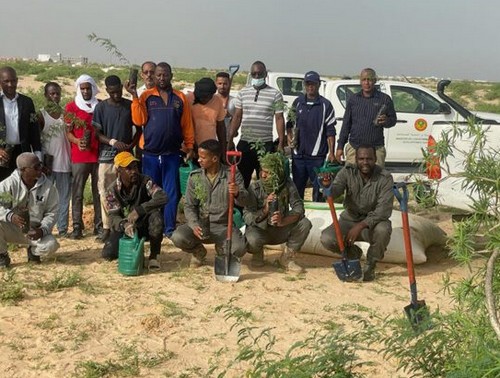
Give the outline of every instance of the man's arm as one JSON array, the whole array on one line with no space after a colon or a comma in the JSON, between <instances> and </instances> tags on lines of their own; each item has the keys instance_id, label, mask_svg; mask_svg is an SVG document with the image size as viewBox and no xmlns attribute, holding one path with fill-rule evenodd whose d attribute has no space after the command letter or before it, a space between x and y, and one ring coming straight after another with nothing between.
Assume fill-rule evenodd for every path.
<instances>
[{"instance_id":1,"label":"man's arm","mask_svg":"<svg viewBox=\"0 0 500 378\"><path fill-rule=\"evenodd\" d=\"M183 102L184 106L181 118L181 128L183 137L183 141L184 145L187 150L188 157L192 155L192 151L194 146L194 129L192 117L191 112L191 106L185 95L181 92L176 92L181 98Z\"/></svg>"},{"instance_id":2,"label":"man's arm","mask_svg":"<svg viewBox=\"0 0 500 378\"><path fill-rule=\"evenodd\" d=\"M237 134L239 129L241 125L242 117L243 112L241 108L235 108L235 110L230 126L228 142L228 147L234 147L234 139Z\"/></svg>"},{"instance_id":3,"label":"man's arm","mask_svg":"<svg viewBox=\"0 0 500 378\"><path fill-rule=\"evenodd\" d=\"M253 182L251 183L248 189L248 194L247 205L243 211L243 217L245 224L258 227L263 229L267 229L268 206L266 206L267 202L267 198L264 199L264 206L259 207L258 189Z\"/></svg>"},{"instance_id":4,"label":"man's arm","mask_svg":"<svg viewBox=\"0 0 500 378\"><path fill-rule=\"evenodd\" d=\"M276 125L278 136L279 141L278 142L278 151L282 151L284 150L285 136L285 125L283 113L275 113L275 117Z\"/></svg>"},{"instance_id":5,"label":"man's arm","mask_svg":"<svg viewBox=\"0 0 500 378\"><path fill-rule=\"evenodd\" d=\"M336 154L336 159L340 162L344 152L344 148L348 141L349 136L352 125L352 108L351 101L347 101L346 110L343 118L343 122L338 140L338 144Z\"/></svg>"},{"instance_id":6,"label":"man's arm","mask_svg":"<svg viewBox=\"0 0 500 378\"><path fill-rule=\"evenodd\" d=\"M45 236L51 234L53 228L57 220L59 209L59 196L57 190L54 185L51 185L48 193L48 197L46 200L45 209L41 223L42 236Z\"/></svg>"},{"instance_id":7,"label":"man's arm","mask_svg":"<svg viewBox=\"0 0 500 378\"><path fill-rule=\"evenodd\" d=\"M216 132L218 140L220 143L223 149L223 156L225 156L226 147L227 145L226 130L224 120L220 121L216 121Z\"/></svg>"},{"instance_id":8,"label":"man's arm","mask_svg":"<svg viewBox=\"0 0 500 378\"><path fill-rule=\"evenodd\" d=\"M197 227L199 227L199 219L198 214L199 204L199 200L196 199L194 195L194 183L193 178L192 180L193 175L198 175L202 174L198 171L193 171L190 175L188 179L185 197L184 212L186 219L187 223L193 231Z\"/></svg>"},{"instance_id":9,"label":"man's arm","mask_svg":"<svg viewBox=\"0 0 500 378\"><path fill-rule=\"evenodd\" d=\"M386 120L384 124L383 125L384 128L390 128L396 125L397 119L396 110L395 112L394 104L392 100L388 95L386 104L387 108L386 113Z\"/></svg>"},{"instance_id":10,"label":"man's arm","mask_svg":"<svg viewBox=\"0 0 500 378\"><path fill-rule=\"evenodd\" d=\"M168 200L165 191L157 185L150 179L146 183L146 189L148 194L150 198L149 200L142 203L135 208L139 216L143 216L149 214L153 211L160 208L166 204Z\"/></svg>"}]
</instances>

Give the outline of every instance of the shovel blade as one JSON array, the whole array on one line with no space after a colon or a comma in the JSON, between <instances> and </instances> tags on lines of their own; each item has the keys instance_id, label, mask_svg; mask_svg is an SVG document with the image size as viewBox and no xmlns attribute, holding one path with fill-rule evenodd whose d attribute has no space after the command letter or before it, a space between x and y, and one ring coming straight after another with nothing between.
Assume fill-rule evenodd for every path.
<instances>
[{"instance_id":1,"label":"shovel blade","mask_svg":"<svg viewBox=\"0 0 500 378\"><path fill-rule=\"evenodd\" d=\"M231 256L230 255L227 275L226 272L225 259L225 255L216 255L215 260L214 268L215 276L216 280L220 282L237 282L240 277L241 264L239 260Z\"/></svg>"},{"instance_id":2,"label":"shovel blade","mask_svg":"<svg viewBox=\"0 0 500 378\"><path fill-rule=\"evenodd\" d=\"M333 263L332 266L337 276L341 281L346 282L353 282L361 280L363 276L362 271L361 265L359 260L352 260L342 259L341 261Z\"/></svg>"},{"instance_id":3,"label":"shovel blade","mask_svg":"<svg viewBox=\"0 0 500 378\"><path fill-rule=\"evenodd\" d=\"M430 328L430 313L428 308L424 300L418 300L417 303L411 303L403 308L410 322L414 329L422 331Z\"/></svg>"}]
</instances>

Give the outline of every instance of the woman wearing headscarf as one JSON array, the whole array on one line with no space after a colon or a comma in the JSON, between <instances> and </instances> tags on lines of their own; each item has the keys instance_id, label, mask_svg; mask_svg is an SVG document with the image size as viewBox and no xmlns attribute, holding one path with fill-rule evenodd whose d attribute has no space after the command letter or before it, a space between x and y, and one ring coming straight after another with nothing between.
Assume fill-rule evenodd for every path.
<instances>
[{"instance_id":1,"label":"woman wearing headscarf","mask_svg":"<svg viewBox=\"0 0 500 378\"><path fill-rule=\"evenodd\" d=\"M71 145L72 177L72 208L73 230L70 236L73 239L81 239L83 236L83 231L84 227L82 215L83 209L83 195L86 182L90 174L92 182L92 192L94 212L94 235L102 231L102 224L100 200L97 186L98 178L98 149L99 143L92 125L92 120L94 109L98 102L95 95L99 92L95 80L88 75L83 74L76 81L76 93L75 100L66 105L65 120L68 128L67 135Z\"/></svg>"}]
</instances>

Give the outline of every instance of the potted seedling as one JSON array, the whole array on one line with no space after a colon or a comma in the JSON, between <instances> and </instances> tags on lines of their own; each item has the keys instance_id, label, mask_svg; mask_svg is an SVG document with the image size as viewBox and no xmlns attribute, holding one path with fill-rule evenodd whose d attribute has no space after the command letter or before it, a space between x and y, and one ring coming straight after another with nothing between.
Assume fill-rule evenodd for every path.
<instances>
[{"instance_id":1,"label":"potted seedling","mask_svg":"<svg viewBox=\"0 0 500 378\"><path fill-rule=\"evenodd\" d=\"M196 175L191 177L194 183L194 196L198 203L198 215L199 225L201 229L202 239L205 240L209 238L210 232L209 202L208 200L209 194L207 188L202 181L201 175Z\"/></svg>"}]
</instances>

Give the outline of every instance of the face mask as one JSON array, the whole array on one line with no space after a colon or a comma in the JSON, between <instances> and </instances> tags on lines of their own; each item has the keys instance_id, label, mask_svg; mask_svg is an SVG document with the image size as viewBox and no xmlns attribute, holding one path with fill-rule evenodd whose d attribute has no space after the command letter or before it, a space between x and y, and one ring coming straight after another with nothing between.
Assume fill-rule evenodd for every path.
<instances>
[{"instance_id":1,"label":"face mask","mask_svg":"<svg viewBox=\"0 0 500 378\"><path fill-rule=\"evenodd\" d=\"M256 87L260 87L265 84L265 78L252 78L251 82L252 86Z\"/></svg>"}]
</instances>

